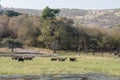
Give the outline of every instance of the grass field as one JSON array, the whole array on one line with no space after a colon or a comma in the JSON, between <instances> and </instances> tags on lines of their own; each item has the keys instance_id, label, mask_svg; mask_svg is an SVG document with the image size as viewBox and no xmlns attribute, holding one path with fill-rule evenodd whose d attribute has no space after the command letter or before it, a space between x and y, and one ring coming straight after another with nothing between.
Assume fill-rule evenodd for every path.
<instances>
[{"instance_id":1,"label":"grass field","mask_svg":"<svg viewBox=\"0 0 120 80\"><path fill-rule=\"evenodd\" d=\"M54 61L50 61L50 58L45 58L39 57L35 58L31 61L20 62L12 60L11 58L7 57L0 57L0 74L24 74L22 75L27 74L35 75L48 74L81 74L91 72L96 73L96 72L100 73L104 73L112 75L120 75L120 59L118 58L112 58L104 57L92 56L80 55L82 56L77 56L78 61L76 62L71 62L68 60L64 61L66 62ZM65 57L69 57L71 56L67 56Z\"/></svg>"}]
</instances>

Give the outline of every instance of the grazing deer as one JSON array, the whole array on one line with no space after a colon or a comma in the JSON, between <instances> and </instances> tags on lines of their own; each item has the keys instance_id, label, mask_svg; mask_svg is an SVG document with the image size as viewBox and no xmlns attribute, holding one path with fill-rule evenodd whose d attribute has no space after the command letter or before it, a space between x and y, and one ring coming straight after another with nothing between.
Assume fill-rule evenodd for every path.
<instances>
[{"instance_id":1,"label":"grazing deer","mask_svg":"<svg viewBox=\"0 0 120 80\"><path fill-rule=\"evenodd\" d=\"M77 60L74 56L73 58L69 58L69 60L73 62Z\"/></svg>"},{"instance_id":2,"label":"grazing deer","mask_svg":"<svg viewBox=\"0 0 120 80\"><path fill-rule=\"evenodd\" d=\"M64 58L62 57L57 59L60 61L65 61L67 58L66 57Z\"/></svg>"},{"instance_id":3,"label":"grazing deer","mask_svg":"<svg viewBox=\"0 0 120 80\"><path fill-rule=\"evenodd\" d=\"M22 56L18 58L19 63L20 61L23 62L24 62L24 58Z\"/></svg>"},{"instance_id":4,"label":"grazing deer","mask_svg":"<svg viewBox=\"0 0 120 80\"><path fill-rule=\"evenodd\" d=\"M58 58L57 57L53 57L52 56L51 61L57 61Z\"/></svg>"}]
</instances>

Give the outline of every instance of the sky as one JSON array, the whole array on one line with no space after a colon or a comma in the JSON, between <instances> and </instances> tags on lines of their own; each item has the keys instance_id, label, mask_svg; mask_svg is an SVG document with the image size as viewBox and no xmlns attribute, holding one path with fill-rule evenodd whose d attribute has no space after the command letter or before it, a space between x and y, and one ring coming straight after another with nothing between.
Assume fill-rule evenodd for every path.
<instances>
[{"instance_id":1,"label":"sky","mask_svg":"<svg viewBox=\"0 0 120 80\"><path fill-rule=\"evenodd\" d=\"M35 9L43 9L47 6L49 6L51 8L63 8L78 9L109 9L120 8L120 0L1 0L0 4L4 7L20 8Z\"/></svg>"}]
</instances>

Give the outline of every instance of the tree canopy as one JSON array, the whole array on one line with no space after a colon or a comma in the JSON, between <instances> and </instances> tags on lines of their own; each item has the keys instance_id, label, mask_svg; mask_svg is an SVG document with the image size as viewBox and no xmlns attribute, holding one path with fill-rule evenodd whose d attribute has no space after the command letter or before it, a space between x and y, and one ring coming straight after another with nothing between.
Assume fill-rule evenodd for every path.
<instances>
[{"instance_id":1,"label":"tree canopy","mask_svg":"<svg viewBox=\"0 0 120 80\"><path fill-rule=\"evenodd\" d=\"M3 13L10 17L17 16L21 15L21 13L16 12L12 10L8 10Z\"/></svg>"},{"instance_id":2,"label":"tree canopy","mask_svg":"<svg viewBox=\"0 0 120 80\"><path fill-rule=\"evenodd\" d=\"M23 45L20 41L12 39L13 38L4 38L2 42L1 42L3 46L10 48L11 48L12 53L14 49L15 48L22 48Z\"/></svg>"},{"instance_id":3,"label":"tree canopy","mask_svg":"<svg viewBox=\"0 0 120 80\"><path fill-rule=\"evenodd\" d=\"M44 19L52 19L56 17L56 15L61 11L58 9L52 9L48 7L47 6L44 10L43 8L42 17Z\"/></svg>"}]
</instances>

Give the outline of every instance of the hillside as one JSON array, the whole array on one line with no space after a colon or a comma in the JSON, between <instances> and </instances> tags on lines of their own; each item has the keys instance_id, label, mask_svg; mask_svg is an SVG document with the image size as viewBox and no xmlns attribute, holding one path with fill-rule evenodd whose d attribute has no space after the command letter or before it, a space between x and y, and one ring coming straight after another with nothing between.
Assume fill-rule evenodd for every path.
<instances>
[{"instance_id":1,"label":"hillside","mask_svg":"<svg viewBox=\"0 0 120 80\"><path fill-rule=\"evenodd\" d=\"M110 27L118 25L120 25L120 9L113 9L99 10L88 10L74 9L62 9L60 15L61 16L65 17L72 18L76 23L88 26L92 26L105 27Z\"/></svg>"},{"instance_id":2,"label":"hillside","mask_svg":"<svg viewBox=\"0 0 120 80\"><path fill-rule=\"evenodd\" d=\"M72 18L74 21L76 23L87 26L91 26L106 27L111 27L115 26L120 25L120 9L113 9L97 10L90 10L74 9L61 9L61 11L59 15L60 16L70 18ZM20 9L10 8L1 8L4 10L13 10L18 12L25 13L31 15L35 15L40 16L42 12L42 10L25 9Z\"/></svg>"}]
</instances>

